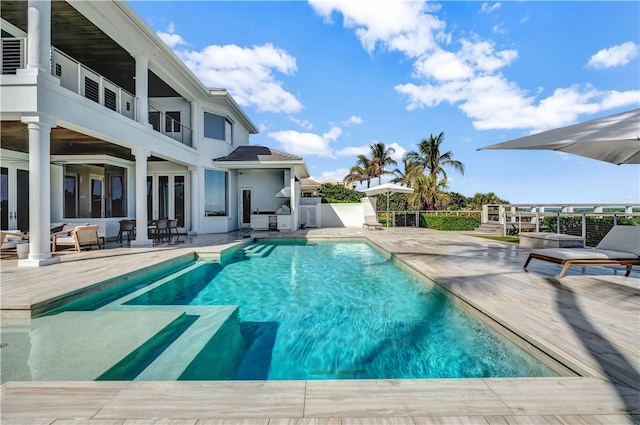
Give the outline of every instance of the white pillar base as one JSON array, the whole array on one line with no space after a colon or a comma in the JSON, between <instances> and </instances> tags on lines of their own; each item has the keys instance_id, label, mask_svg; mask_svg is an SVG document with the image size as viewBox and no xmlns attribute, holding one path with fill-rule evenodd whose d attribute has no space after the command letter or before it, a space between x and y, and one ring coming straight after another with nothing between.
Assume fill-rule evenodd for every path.
<instances>
[{"instance_id":1,"label":"white pillar base","mask_svg":"<svg viewBox=\"0 0 640 425\"><path fill-rule=\"evenodd\" d=\"M142 240L140 239L135 239L130 242L130 246L133 247L142 247L153 246L153 240L149 239Z\"/></svg>"},{"instance_id":2,"label":"white pillar base","mask_svg":"<svg viewBox=\"0 0 640 425\"><path fill-rule=\"evenodd\" d=\"M60 256L52 256L48 258L34 259L30 258L21 260L18 260L18 267L39 267L59 263L60 261Z\"/></svg>"}]
</instances>

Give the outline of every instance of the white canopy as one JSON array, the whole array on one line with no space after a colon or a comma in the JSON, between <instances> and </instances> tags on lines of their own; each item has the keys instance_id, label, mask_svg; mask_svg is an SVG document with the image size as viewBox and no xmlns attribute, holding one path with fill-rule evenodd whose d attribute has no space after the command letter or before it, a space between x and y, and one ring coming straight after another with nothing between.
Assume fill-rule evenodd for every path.
<instances>
[{"instance_id":1,"label":"white canopy","mask_svg":"<svg viewBox=\"0 0 640 425\"><path fill-rule=\"evenodd\" d=\"M385 194L388 195L395 192L404 193L413 193L414 189L412 188L394 184L390 183L386 183L384 184L370 188L364 190L364 193L368 196L373 196L381 194Z\"/></svg>"},{"instance_id":2,"label":"white canopy","mask_svg":"<svg viewBox=\"0 0 640 425\"><path fill-rule=\"evenodd\" d=\"M386 183L372 188L365 189L364 192L367 196L375 196L381 194L387 194L387 216L389 211L389 195L396 192L401 193L413 193L415 189L408 187L402 186L390 183ZM387 227L388 225L388 219L387 221Z\"/></svg>"},{"instance_id":3,"label":"white canopy","mask_svg":"<svg viewBox=\"0 0 640 425\"><path fill-rule=\"evenodd\" d=\"M480 148L477 150L494 149L556 150L583 156L616 164L640 164L640 108L630 111L551 130L528 136Z\"/></svg>"}]
</instances>

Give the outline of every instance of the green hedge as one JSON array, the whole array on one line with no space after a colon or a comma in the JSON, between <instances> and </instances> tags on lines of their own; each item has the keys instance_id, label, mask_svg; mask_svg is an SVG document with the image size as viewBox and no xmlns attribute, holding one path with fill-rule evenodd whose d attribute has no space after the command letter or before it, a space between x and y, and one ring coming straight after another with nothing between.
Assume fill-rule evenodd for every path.
<instances>
[{"instance_id":1,"label":"green hedge","mask_svg":"<svg viewBox=\"0 0 640 425\"><path fill-rule=\"evenodd\" d=\"M452 231L469 230L473 230L480 225L480 217L458 216L432 215L422 214L420 216L420 226L437 230Z\"/></svg>"}]
</instances>

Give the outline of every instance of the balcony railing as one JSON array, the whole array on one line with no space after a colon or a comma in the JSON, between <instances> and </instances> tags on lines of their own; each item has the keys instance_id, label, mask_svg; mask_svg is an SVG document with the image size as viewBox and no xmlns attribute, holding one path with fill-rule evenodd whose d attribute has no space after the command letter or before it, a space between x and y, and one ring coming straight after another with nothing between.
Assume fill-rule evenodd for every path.
<instances>
[{"instance_id":1,"label":"balcony railing","mask_svg":"<svg viewBox=\"0 0 640 425\"><path fill-rule=\"evenodd\" d=\"M52 46L51 53L51 74L59 78L61 86L133 120L136 120L136 99L134 95L109 80L56 48ZM18 69L26 68L27 46L27 38L2 38L1 43L2 56L1 61L2 75L15 74ZM183 144L191 146L192 130L173 118L150 106L148 120L155 130Z\"/></svg>"},{"instance_id":2,"label":"balcony railing","mask_svg":"<svg viewBox=\"0 0 640 425\"><path fill-rule=\"evenodd\" d=\"M161 111L149 106L149 122L156 131L160 132L185 145L191 146L191 142L192 130L188 127L183 125L177 120Z\"/></svg>"},{"instance_id":3,"label":"balcony railing","mask_svg":"<svg viewBox=\"0 0 640 425\"><path fill-rule=\"evenodd\" d=\"M131 119L135 119L136 115L136 108L135 96L112 82L96 72L85 66L56 48L52 48L51 63L51 73L60 79L61 86L97 103Z\"/></svg>"}]
</instances>

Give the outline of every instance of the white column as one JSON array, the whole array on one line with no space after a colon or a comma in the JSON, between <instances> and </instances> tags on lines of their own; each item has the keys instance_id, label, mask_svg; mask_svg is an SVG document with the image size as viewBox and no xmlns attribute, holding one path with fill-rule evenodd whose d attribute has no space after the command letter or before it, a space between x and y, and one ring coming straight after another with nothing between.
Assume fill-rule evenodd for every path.
<instances>
[{"instance_id":1,"label":"white column","mask_svg":"<svg viewBox=\"0 0 640 425\"><path fill-rule=\"evenodd\" d=\"M50 132L55 123L40 116L24 116L21 121L28 124L29 140L29 242L29 259L18 260L18 266L42 266L59 262L61 258L52 256L50 238L51 209L50 202Z\"/></svg>"},{"instance_id":2,"label":"white column","mask_svg":"<svg viewBox=\"0 0 640 425\"><path fill-rule=\"evenodd\" d=\"M148 125L148 114L149 110L148 103L148 69L149 59L144 55L135 56L135 74L136 78L135 85L136 107L136 120L144 125Z\"/></svg>"},{"instance_id":3,"label":"white column","mask_svg":"<svg viewBox=\"0 0 640 425\"><path fill-rule=\"evenodd\" d=\"M190 126L192 130L191 137L191 147L197 149L199 145L199 130L198 125L200 117L200 112L199 103L194 100L190 102L191 109L190 111L191 113Z\"/></svg>"},{"instance_id":4,"label":"white column","mask_svg":"<svg viewBox=\"0 0 640 425\"><path fill-rule=\"evenodd\" d=\"M136 238L131 242L131 246L147 246L152 245L152 241L148 239L147 212L147 160L150 155L148 150L140 148L136 148L131 150L135 158L136 163L135 172L135 183L136 229Z\"/></svg>"},{"instance_id":5,"label":"white column","mask_svg":"<svg viewBox=\"0 0 640 425\"><path fill-rule=\"evenodd\" d=\"M299 221L299 211L298 207L299 203L299 194L295 182L295 169L292 167L290 170L290 180L288 183L291 192L290 195L291 222L291 231L295 231L298 229Z\"/></svg>"},{"instance_id":6,"label":"white column","mask_svg":"<svg viewBox=\"0 0 640 425\"><path fill-rule=\"evenodd\" d=\"M199 224L200 218L204 213L204 211L200 211L199 193L200 173L200 167L189 167L190 179L190 206L191 228L188 234L197 234L199 230Z\"/></svg>"},{"instance_id":7,"label":"white column","mask_svg":"<svg viewBox=\"0 0 640 425\"><path fill-rule=\"evenodd\" d=\"M34 70L41 70L50 74L51 25L51 0L28 0L28 14L27 61L27 69Z\"/></svg>"}]
</instances>

